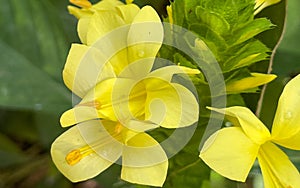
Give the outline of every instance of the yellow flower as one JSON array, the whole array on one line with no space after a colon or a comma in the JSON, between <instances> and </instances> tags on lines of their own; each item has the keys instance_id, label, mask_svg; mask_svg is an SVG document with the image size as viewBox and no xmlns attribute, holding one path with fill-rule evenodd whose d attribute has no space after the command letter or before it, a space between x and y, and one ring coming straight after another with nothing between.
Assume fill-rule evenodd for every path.
<instances>
[{"instance_id":1,"label":"yellow flower","mask_svg":"<svg viewBox=\"0 0 300 188\"><path fill-rule=\"evenodd\" d=\"M166 177L168 165L168 160L166 154L157 141L155 141L152 137L145 133L138 133L127 129L119 123L105 120L92 120L74 126L57 138L53 144L51 150L51 154L54 162L59 170L69 179L74 182L83 181L95 177L114 163L122 156L122 167L121 178L132 183L145 184L155 186L162 186Z\"/></svg>"},{"instance_id":2,"label":"yellow flower","mask_svg":"<svg viewBox=\"0 0 300 188\"><path fill-rule=\"evenodd\" d=\"M129 182L157 186L162 186L166 177L168 166L168 159L160 144L144 132L161 126L167 128L177 128L192 125L198 120L199 107L196 98L192 92L182 85L171 81L174 74L190 73L195 74L200 72L192 69L172 65L152 70L156 55L162 43L163 37L163 28L159 17L153 8L146 6L134 12L131 4L122 6L123 17L113 11L94 12L89 18L89 24L85 32L87 45L72 44L63 73L63 77L67 87L82 99L80 103L64 113L61 118L61 123L63 127L75 125L60 136L52 143L51 154L56 167L68 178L74 182L82 181L96 176L122 157L122 167L121 178ZM131 20L128 24L125 20Z\"/></svg>"},{"instance_id":3,"label":"yellow flower","mask_svg":"<svg viewBox=\"0 0 300 188\"><path fill-rule=\"evenodd\" d=\"M72 109L64 113L61 118L62 127L77 124L56 139L52 145L51 152L53 160L57 167L66 177L75 182L85 180L94 177L103 171L115 162L122 155L122 168L121 179L134 183L156 186L162 186L166 177L168 166L168 161L165 153L159 144L150 136L144 132L158 127L175 128L189 126L196 122L198 118L198 104L194 95L186 88L178 83L170 83L173 73L183 73L182 69L177 66L167 66L150 72L150 67L153 63L152 58L151 61L133 63L127 66L118 78L111 78L102 81L83 98L81 102Z\"/></svg>"},{"instance_id":4,"label":"yellow flower","mask_svg":"<svg viewBox=\"0 0 300 188\"><path fill-rule=\"evenodd\" d=\"M80 40L83 44L90 45L98 39L114 29L124 25L132 23L134 17L138 14L140 10L138 6L134 4L124 4L120 1L116 0L103 0L93 5L87 0L71 0L71 2L83 8L79 8L72 6L68 6L69 12L79 19L77 28Z\"/></svg>"},{"instance_id":5,"label":"yellow flower","mask_svg":"<svg viewBox=\"0 0 300 188\"><path fill-rule=\"evenodd\" d=\"M255 13L253 14L257 14L262 10L267 7L280 2L280 0L256 0L255 3L256 1L255 8Z\"/></svg>"},{"instance_id":6,"label":"yellow flower","mask_svg":"<svg viewBox=\"0 0 300 188\"><path fill-rule=\"evenodd\" d=\"M300 150L300 105L299 101L300 91L300 74L287 84L284 89L279 101L271 133L264 125L248 108L242 107L231 107L223 109L210 108L218 113L224 113L235 126L221 129L212 135L205 143L200 153L200 157L207 165L220 174L230 179L238 181L245 181L254 162L257 157L261 168L264 180L264 184L266 188L282 187L289 188L296 188L300 187L300 176L298 170L292 163L287 156L276 144L280 145L289 149Z\"/></svg>"}]
</instances>

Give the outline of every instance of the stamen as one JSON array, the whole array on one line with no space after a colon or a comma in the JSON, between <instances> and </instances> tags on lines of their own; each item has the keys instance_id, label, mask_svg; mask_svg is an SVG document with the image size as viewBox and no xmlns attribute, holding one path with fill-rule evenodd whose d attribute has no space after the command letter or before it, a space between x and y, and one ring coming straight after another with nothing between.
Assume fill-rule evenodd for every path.
<instances>
[{"instance_id":1,"label":"stamen","mask_svg":"<svg viewBox=\"0 0 300 188\"><path fill-rule=\"evenodd\" d=\"M78 6L82 8L88 8L92 7L91 1L90 3L88 0L70 0L71 3Z\"/></svg>"},{"instance_id":2,"label":"stamen","mask_svg":"<svg viewBox=\"0 0 300 188\"><path fill-rule=\"evenodd\" d=\"M92 154L90 153L94 153L94 151L90 146L86 146L84 147L83 147L79 149L72 150L72 151L68 153L65 159L68 164L72 166L78 163L79 161L80 163L80 160L86 156Z\"/></svg>"},{"instance_id":3,"label":"stamen","mask_svg":"<svg viewBox=\"0 0 300 188\"><path fill-rule=\"evenodd\" d=\"M110 136L108 135L107 137L100 139L93 143L91 143L78 149L75 149L71 151L66 155L65 159L68 164L72 166L78 163L85 157L93 153L95 153L97 152L93 149L96 149L105 145L108 144L114 140L121 140L119 139L123 136L120 133L122 132L123 128L122 124L118 123L117 122L115 129L116 130L112 133L107 133L111 135Z\"/></svg>"}]
</instances>

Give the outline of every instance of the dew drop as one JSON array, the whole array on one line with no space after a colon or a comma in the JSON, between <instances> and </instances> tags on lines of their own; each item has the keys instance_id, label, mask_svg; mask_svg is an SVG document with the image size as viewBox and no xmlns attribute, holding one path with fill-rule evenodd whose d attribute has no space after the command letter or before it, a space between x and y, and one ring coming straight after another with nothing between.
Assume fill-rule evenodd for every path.
<instances>
[{"instance_id":1,"label":"dew drop","mask_svg":"<svg viewBox=\"0 0 300 188\"><path fill-rule=\"evenodd\" d=\"M291 119L292 117L292 112L289 111L285 113L284 118L287 119Z\"/></svg>"},{"instance_id":2,"label":"dew drop","mask_svg":"<svg viewBox=\"0 0 300 188\"><path fill-rule=\"evenodd\" d=\"M138 56L140 57L144 57L145 53L143 50L139 50L141 51L138 51Z\"/></svg>"}]
</instances>

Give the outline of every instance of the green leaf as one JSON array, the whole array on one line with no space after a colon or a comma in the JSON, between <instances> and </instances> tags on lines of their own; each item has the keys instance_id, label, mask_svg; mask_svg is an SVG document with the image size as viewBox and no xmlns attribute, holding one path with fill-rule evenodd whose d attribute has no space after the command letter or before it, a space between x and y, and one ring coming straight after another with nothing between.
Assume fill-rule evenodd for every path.
<instances>
[{"instance_id":1,"label":"green leaf","mask_svg":"<svg viewBox=\"0 0 300 188\"><path fill-rule=\"evenodd\" d=\"M203 23L208 25L211 29L217 33L223 35L221 34L227 33L230 29L230 25L226 20L226 19L217 13L209 11L210 10L205 9L202 7L198 6L196 9L196 14L197 18L203 22Z\"/></svg>"},{"instance_id":2,"label":"green leaf","mask_svg":"<svg viewBox=\"0 0 300 188\"><path fill-rule=\"evenodd\" d=\"M16 108L36 110L43 110L50 111L54 112L61 111L61 109L66 109L69 105L70 94L65 88L62 84L56 82L43 71L39 69L33 65L21 54L7 45L0 41L0 58L2 62L0 72L0 106L3 106L11 108Z\"/></svg>"},{"instance_id":3,"label":"green leaf","mask_svg":"<svg viewBox=\"0 0 300 188\"><path fill-rule=\"evenodd\" d=\"M264 18L258 18L260 19L255 19L251 21L244 25L240 26L233 31L233 37L227 42L230 44L236 45L246 41L252 38L262 32L271 29L273 25L274 26L268 19Z\"/></svg>"},{"instance_id":4,"label":"green leaf","mask_svg":"<svg viewBox=\"0 0 300 188\"><path fill-rule=\"evenodd\" d=\"M0 164L0 168L9 167L9 166L19 164L25 162L28 158L24 155L16 144L6 136L0 133L0 161L2 161Z\"/></svg>"},{"instance_id":5,"label":"green leaf","mask_svg":"<svg viewBox=\"0 0 300 188\"><path fill-rule=\"evenodd\" d=\"M254 63L264 60L269 56L267 53L269 50L264 44L257 40L253 40L251 41L228 50L230 52L225 52L228 54L234 54L231 58L227 59L223 66L223 71L227 72L240 68L249 66Z\"/></svg>"}]
</instances>

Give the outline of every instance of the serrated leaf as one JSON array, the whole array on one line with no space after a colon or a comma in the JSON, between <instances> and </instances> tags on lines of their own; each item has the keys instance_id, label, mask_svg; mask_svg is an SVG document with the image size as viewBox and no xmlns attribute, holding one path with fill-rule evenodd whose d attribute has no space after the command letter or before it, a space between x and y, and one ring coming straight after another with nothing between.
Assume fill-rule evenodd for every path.
<instances>
[{"instance_id":1,"label":"serrated leaf","mask_svg":"<svg viewBox=\"0 0 300 188\"><path fill-rule=\"evenodd\" d=\"M206 25L204 24L200 24L194 23L196 24L191 24L189 28L192 31L198 34L200 39L203 40L216 57L218 61L221 58L218 56L219 52L225 50L227 47L225 40L217 33L215 32Z\"/></svg>"},{"instance_id":2,"label":"serrated leaf","mask_svg":"<svg viewBox=\"0 0 300 188\"><path fill-rule=\"evenodd\" d=\"M227 72L240 68L245 67L257 62L264 60L269 56L267 53L269 50L264 44L257 40L252 40L252 42L249 42L243 45L239 46L240 48L237 52L233 53L230 53L230 51L236 51L232 49L230 49L228 54L234 54L231 58L227 59L223 66L223 71Z\"/></svg>"},{"instance_id":3,"label":"serrated leaf","mask_svg":"<svg viewBox=\"0 0 300 188\"><path fill-rule=\"evenodd\" d=\"M255 19L251 21L244 25L242 25L237 28L233 31L232 37L228 40L228 44L232 45L236 45L246 41L252 38L260 33L269 29L271 29L272 26L274 26L268 19L264 18L258 18L260 19Z\"/></svg>"},{"instance_id":4,"label":"serrated leaf","mask_svg":"<svg viewBox=\"0 0 300 188\"><path fill-rule=\"evenodd\" d=\"M226 19L217 13L215 12L207 11L209 10L202 8L204 7L197 6L196 9L196 14L197 18L203 22L203 23L208 25L213 31L221 35L225 33L229 32L230 28L230 24L226 21Z\"/></svg>"}]
</instances>

